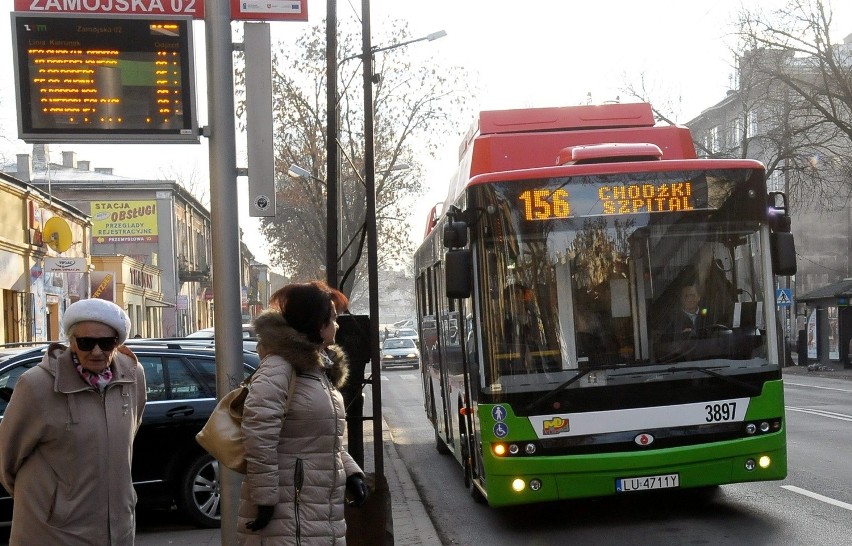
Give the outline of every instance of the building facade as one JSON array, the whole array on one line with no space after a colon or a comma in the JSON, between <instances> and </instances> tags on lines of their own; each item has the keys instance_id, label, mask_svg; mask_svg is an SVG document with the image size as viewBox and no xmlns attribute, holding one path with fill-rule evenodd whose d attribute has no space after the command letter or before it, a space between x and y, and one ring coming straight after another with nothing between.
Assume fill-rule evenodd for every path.
<instances>
[{"instance_id":1,"label":"building facade","mask_svg":"<svg viewBox=\"0 0 852 546\"><path fill-rule=\"evenodd\" d=\"M16 164L3 168L6 173L47 195L66 203L86 220L88 227L81 250L84 256L91 256L94 275L110 271L117 286L116 300L141 324L133 333L146 337L180 337L202 328L213 326L212 228L210 212L176 181L135 179L115 175L110 168L91 169L90 161L78 161L74 152L62 151L62 163L51 163L45 145L34 145L32 154L19 154ZM233 257L241 261L241 291L243 298L244 319L251 319L268 301L268 289L262 292L257 285L269 286L268 268L256 263L245 245L241 243L241 256ZM254 305L249 305L249 293L254 296Z\"/></svg>"},{"instance_id":2,"label":"building facade","mask_svg":"<svg viewBox=\"0 0 852 546\"><path fill-rule=\"evenodd\" d=\"M0 173L0 239L0 283L3 311L0 315L0 343L20 343L58 339L60 335L61 315L67 305L88 295L88 262L90 222L87 215L78 209L41 191L34 186Z\"/></svg>"},{"instance_id":3,"label":"building facade","mask_svg":"<svg viewBox=\"0 0 852 546\"><path fill-rule=\"evenodd\" d=\"M699 155L756 159L767 165L767 190L785 192L796 244L798 270L795 276L779 279L779 288L790 289L794 305L782 308L788 340L794 341L809 324L814 327L817 309L813 302L825 300L806 297L822 288L852 276L852 202L850 168L852 139L823 121L821 113L789 91L787 87L771 75L782 71L805 81L818 78L815 61L808 58L797 58L780 51L760 50L747 53L740 59L736 85L723 100L707 109L686 124L692 130ZM819 354L831 354L833 359L847 360L849 333L842 339L837 323L838 309L836 305L823 314L827 321L820 330L828 332L827 343L831 346ZM852 61L852 34L836 47L843 57ZM810 340L814 345L820 336L813 335ZM816 353L815 344L810 351Z\"/></svg>"}]
</instances>

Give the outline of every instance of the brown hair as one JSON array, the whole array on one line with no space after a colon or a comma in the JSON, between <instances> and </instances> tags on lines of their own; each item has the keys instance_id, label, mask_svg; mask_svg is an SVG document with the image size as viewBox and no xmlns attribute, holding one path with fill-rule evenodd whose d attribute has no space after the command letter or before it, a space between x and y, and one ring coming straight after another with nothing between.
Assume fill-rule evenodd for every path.
<instances>
[{"instance_id":1,"label":"brown hair","mask_svg":"<svg viewBox=\"0 0 852 546\"><path fill-rule=\"evenodd\" d=\"M270 299L270 308L280 311L289 325L296 330L306 335L309 340L316 343L322 343L321 330L331 321L332 307L333 300L329 292L312 283L297 283L285 286L273 293Z\"/></svg>"}]
</instances>

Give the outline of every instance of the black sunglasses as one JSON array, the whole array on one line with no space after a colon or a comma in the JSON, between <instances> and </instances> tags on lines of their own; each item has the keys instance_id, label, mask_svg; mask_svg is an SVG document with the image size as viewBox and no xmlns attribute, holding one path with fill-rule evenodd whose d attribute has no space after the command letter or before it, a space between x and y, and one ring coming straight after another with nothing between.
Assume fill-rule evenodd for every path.
<instances>
[{"instance_id":1,"label":"black sunglasses","mask_svg":"<svg viewBox=\"0 0 852 546\"><path fill-rule=\"evenodd\" d=\"M118 341L117 337L74 337L78 348L84 351L90 351L94 349L95 345L99 346L102 351L111 351L118 345Z\"/></svg>"}]
</instances>

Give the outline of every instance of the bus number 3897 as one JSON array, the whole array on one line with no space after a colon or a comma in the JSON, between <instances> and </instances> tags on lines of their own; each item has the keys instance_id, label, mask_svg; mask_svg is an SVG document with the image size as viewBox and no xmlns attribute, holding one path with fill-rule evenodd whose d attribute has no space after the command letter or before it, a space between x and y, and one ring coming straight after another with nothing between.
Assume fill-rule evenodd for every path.
<instances>
[{"instance_id":1,"label":"bus number 3897","mask_svg":"<svg viewBox=\"0 0 852 546\"><path fill-rule=\"evenodd\" d=\"M729 403L708 404L705 406L706 416L705 421L709 423L731 421L734 419L736 412L736 402L731 402Z\"/></svg>"}]
</instances>

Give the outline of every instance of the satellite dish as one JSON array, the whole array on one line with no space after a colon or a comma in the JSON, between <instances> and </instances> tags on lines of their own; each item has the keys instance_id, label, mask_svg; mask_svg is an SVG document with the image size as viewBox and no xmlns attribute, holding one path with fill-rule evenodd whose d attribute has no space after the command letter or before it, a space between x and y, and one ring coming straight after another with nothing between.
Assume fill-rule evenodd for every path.
<instances>
[{"instance_id":1,"label":"satellite dish","mask_svg":"<svg viewBox=\"0 0 852 546\"><path fill-rule=\"evenodd\" d=\"M49 247L55 251L61 253L67 250L72 245L72 232L67 222L63 219L59 217L52 217L45 223L43 232L44 234L44 240Z\"/></svg>"}]
</instances>

